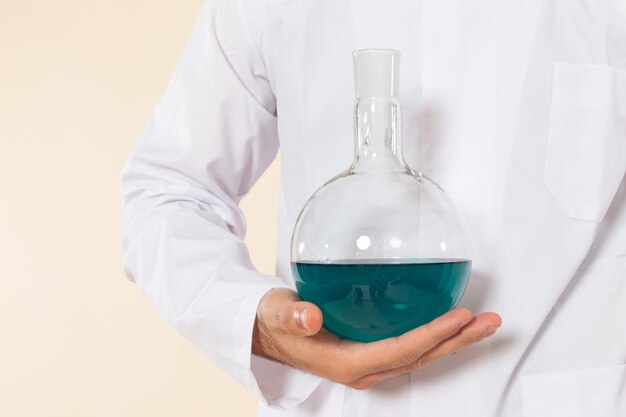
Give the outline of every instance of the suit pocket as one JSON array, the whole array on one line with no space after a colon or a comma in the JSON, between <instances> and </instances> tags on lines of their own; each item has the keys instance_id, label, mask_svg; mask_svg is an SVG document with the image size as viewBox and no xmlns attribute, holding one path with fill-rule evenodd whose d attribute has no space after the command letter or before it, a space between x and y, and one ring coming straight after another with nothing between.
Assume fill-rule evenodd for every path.
<instances>
[{"instance_id":1,"label":"suit pocket","mask_svg":"<svg viewBox=\"0 0 626 417\"><path fill-rule=\"evenodd\" d=\"M552 97L544 178L546 184L568 217L579 220L598 222L602 220L624 176L626 169L626 70L609 66L556 63L554 67Z\"/></svg>"},{"instance_id":2,"label":"suit pocket","mask_svg":"<svg viewBox=\"0 0 626 417\"><path fill-rule=\"evenodd\" d=\"M578 372L525 376L521 377L522 392L525 417L626 417L626 365L598 368Z\"/></svg>"}]
</instances>

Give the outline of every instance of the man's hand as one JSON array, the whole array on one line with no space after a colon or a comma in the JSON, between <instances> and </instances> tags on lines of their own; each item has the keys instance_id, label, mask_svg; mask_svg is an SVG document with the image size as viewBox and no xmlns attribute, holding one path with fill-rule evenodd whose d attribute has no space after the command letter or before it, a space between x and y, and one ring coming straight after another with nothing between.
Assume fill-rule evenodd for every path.
<instances>
[{"instance_id":1,"label":"man's hand","mask_svg":"<svg viewBox=\"0 0 626 417\"><path fill-rule=\"evenodd\" d=\"M366 389L385 379L414 371L436 360L493 334L501 324L501 317L495 313L483 313L473 317L467 309L457 308L430 322L400 336L369 343L362 343L341 339L322 327L322 313L318 307L311 303L301 301L295 292L285 289L272 289L260 300L253 335L253 353L335 381L356 389Z\"/></svg>"}]
</instances>

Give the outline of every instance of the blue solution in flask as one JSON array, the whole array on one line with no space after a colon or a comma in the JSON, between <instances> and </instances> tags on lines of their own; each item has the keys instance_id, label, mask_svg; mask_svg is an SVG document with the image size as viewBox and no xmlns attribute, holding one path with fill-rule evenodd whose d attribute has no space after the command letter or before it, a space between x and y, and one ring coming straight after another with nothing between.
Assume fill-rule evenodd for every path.
<instances>
[{"instance_id":1,"label":"blue solution in flask","mask_svg":"<svg viewBox=\"0 0 626 417\"><path fill-rule=\"evenodd\" d=\"M322 310L324 327L342 338L363 342L370 342L400 335L433 320L456 306L461 298L466 287L471 269L471 261L460 259L410 259L398 260L380 259L362 260L353 259L329 263L319 262L291 262L292 270L298 292L303 300L314 303Z\"/></svg>"}]
</instances>

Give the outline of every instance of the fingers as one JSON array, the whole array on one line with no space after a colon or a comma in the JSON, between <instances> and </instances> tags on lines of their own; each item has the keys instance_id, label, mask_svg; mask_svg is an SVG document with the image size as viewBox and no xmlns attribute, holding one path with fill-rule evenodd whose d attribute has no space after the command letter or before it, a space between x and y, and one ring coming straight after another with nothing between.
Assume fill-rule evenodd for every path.
<instances>
[{"instance_id":1,"label":"fingers","mask_svg":"<svg viewBox=\"0 0 626 417\"><path fill-rule=\"evenodd\" d=\"M500 316L494 313L484 313L477 316L454 337L444 341L427 352L416 361L414 369L423 367L432 362L457 351L464 347L479 341L493 334L500 327L502 322Z\"/></svg>"},{"instance_id":2,"label":"fingers","mask_svg":"<svg viewBox=\"0 0 626 417\"><path fill-rule=\"evenodd\" d=\"M366 389L385 379L397 376L414 371L472 344L480 341L494 334L497 329L502 323L500 316L495 313L482 313L475 317L456 334L449 338L444 340L423 354L413 362L409 364L385 371L367 375L352 382L349 386L359 389Z\"/></svg>"},{"instance_id":3,"label":"fingers","mask_svg":"<svg viewBox=\"0 0 626 417\"><path fill-rule=\"evenodd\" d=\"M272 329L282 331L297 336L310 336L319 332L322 326L323 317L322 313L316 305L308 302L300 301L296 293L290 290L284 289L272 289L262 298L259 308L259 315L264 324Z\"/></svg>"},{"instance_id":4,"label":"fingers","mask_svg":"<svg viewBox=\"0 0 626 417\"><path fill-rule=\"evenodd\" d=\"M431 322L419 327L400 336L366 344L352 344L358 366L364 375L380 372L408 365L414 362L423 354L447 339L455 335L466 324L472 319L472 314L468 309L459 308L449 312Z\"/></svg>"}]
</instances>

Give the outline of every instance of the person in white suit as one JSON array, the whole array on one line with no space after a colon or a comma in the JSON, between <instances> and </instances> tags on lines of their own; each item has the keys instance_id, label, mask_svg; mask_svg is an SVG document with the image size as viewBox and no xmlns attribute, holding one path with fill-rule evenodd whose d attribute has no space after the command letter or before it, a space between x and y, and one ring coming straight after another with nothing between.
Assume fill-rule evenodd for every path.
<instances>
[{"instance_id":1,"label":"person in white suit","mask_svg":"<svg viewBox=\"0 0 626 417\"><path fill-rule=\"evenodd\" d=\"M439 1L308 0L207 0L175 73L121 173L124 204L123 237L126 273L170 323L227 373L258 395L262 417L312 416L547 417L626 416L626 44L626 2L622 0ZM366 344L341 341L322 329L320 309L297 299L289 262L289 240L297 215L309 196L324 182L348 166L353 153L352 124L353 88L351 51L375 46L402 50L400 101L403 107L404 156L409 165L427 173L446 189L466 216L473 239L473 272L460 308L397 338ZM238 204L281 149L282 156L276 276L261 274L253 268L244 242L245 218Z\"/></svg>"}]
</instances>

